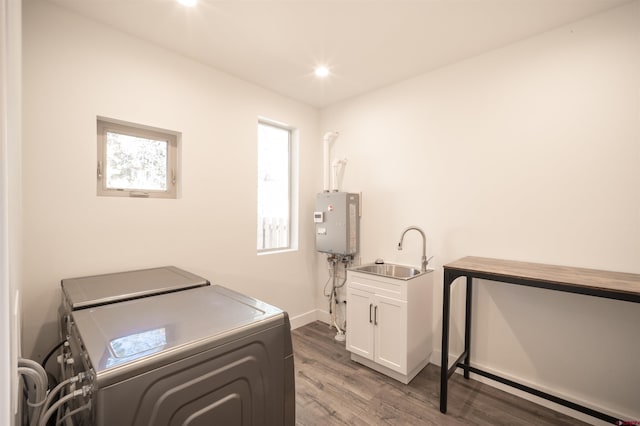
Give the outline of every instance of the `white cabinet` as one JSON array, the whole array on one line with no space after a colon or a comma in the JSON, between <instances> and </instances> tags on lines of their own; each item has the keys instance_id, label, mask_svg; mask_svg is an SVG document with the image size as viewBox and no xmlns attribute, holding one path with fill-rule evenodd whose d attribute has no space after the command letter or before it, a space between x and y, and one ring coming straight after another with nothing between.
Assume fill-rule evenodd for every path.
<instances>
[{"instance_id":1,"label":"white cabinet","mask_svg":"<svg viewBox=\"0 0 640 426\"><path fill-rule=\"evenodd\" d=\"M432 350L433 270L424 274L407 280L390 278L356 271L348 271L347 284L347 330L346 347L351 353L351 359L407 384L429 361Z\"/></svg>"}]
</instances>

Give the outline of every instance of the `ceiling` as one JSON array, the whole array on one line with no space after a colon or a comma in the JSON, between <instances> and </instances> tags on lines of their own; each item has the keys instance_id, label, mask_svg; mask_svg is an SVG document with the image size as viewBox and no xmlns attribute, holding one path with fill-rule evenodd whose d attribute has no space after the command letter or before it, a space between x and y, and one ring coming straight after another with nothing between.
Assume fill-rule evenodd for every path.
<instances>
[{"instance_id":1,"label":"ceiling","mask_svg":"<svg viewBox=\"0 0 640 426\"><path fill-rule=\"evenodd\" d=\"M134 36L141 38L255 84L319 108L429 71L443 66L560 26L625 3L630 0L199 0L195 8L187 8L172 0L48 0L54 3ZM326 64L332 72L327 79L319 79L313 73L314 66Z\"/></svg>"}]
</instances>

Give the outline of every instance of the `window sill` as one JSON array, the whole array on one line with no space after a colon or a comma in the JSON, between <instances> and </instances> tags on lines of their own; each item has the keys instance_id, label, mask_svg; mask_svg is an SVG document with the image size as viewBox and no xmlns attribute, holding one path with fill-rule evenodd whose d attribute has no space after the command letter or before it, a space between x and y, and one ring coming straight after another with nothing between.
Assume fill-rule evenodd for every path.
<instances>
[{"instance_id":1,"label":"window sill","mask_svg":"<svg viewBox=\"0 0 640 426\"><path fill-rule=\"evenodd\" d=\"M292 252L296 252L299 250L296 248L289 248L285 249L276 249L270 250L258 251L257 254L259 256L275 254L288 253Z\"/></svg>"}]
</instances>

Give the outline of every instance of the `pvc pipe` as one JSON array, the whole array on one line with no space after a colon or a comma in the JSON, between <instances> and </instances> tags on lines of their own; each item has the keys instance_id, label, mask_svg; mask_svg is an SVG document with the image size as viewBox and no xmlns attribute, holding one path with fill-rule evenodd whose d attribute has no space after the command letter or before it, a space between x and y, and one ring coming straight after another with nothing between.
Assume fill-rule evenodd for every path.
<instances>
[{"instance_id":1,"label":"pvc pipe","mask_svg":"<svg viewBox=\"0 0 640 426\"><path fill-rule=\"evenodd\" d=\"M328 193L330 184L329 183L329 174L327 170L328 168L327 163L328 165L329 151L329 143L326 137L323 141L323 180L324 178L323 185L323 191Z\"/></svg>"},{"instance_id":2,"label":"pvc pipe","mask_svg":"<svg viewBox=\"0 0 640 426\"><path fill-rule=\"evenodd\" d=\"M347 161L347 159L343 159L339 160L338 159L334 159L332 166L333 171L332 175L332 179L331 190L335 192L339 192L338 177L338 170L340 166L342 166L346 165Z\"/></svg>"},{"instance_id":3,"label":"pvc pipe","mask_svg":"<svg viewBox=\"0 0 640 426\"><path fill-rule=\"evenodd\" d=\"M330 172L331 174L330 165L329 153L330 149L330 144L336 140L340 133L333 131L335 132L325 132L323 139L323 163L324 183L323 188L324 192L329 192L330 188Z\"/></svg>"}]
</instances>

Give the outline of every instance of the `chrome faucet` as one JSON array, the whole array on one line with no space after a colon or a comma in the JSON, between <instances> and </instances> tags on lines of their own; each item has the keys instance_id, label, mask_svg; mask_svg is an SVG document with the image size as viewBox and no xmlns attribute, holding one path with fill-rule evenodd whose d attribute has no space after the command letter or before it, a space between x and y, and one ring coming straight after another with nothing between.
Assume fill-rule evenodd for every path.
<instances>
[{"instance_id":1,"label":"chrome faucet","mask_svg":"<svg viewBox=\"0 0 640 426\"><path fill-rule=\"evenodd\" d=\"M424 272L426 271L428 262L426 255L426 237L424 232L418 227L414 226L410 226L403 231L399 242L397 248L398 250L402 250L402 246L404 237L407 232L411 230L415 230L420 233L422 237L423 247L421 262L421 271Z\"/></svg>"}]
</instances>

